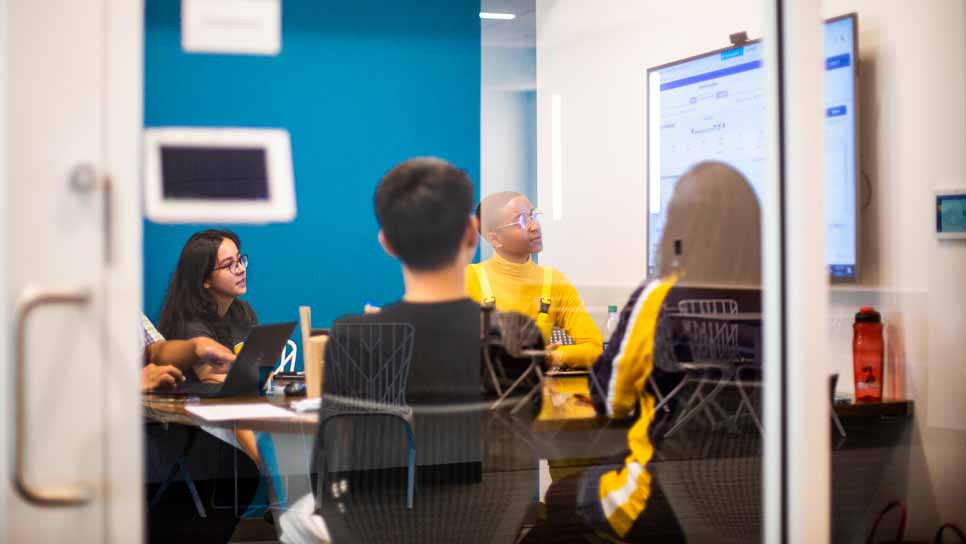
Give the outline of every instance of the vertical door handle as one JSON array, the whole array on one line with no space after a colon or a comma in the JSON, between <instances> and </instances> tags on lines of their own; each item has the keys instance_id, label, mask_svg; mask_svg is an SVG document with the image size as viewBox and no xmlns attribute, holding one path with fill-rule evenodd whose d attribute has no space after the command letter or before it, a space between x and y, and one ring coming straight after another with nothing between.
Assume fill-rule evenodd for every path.
<instances>
[{"instance_id":1,"label":"vertical door handle","mask_svg":"<svg viewBox=\"0 0 966 544\"><path fill-rule=\"evenodd\" d=\"M89 486L40 487L32 484L27 480L26 448L28 439L26 395L27 387L26 375L27 369L26 351L27 319L34 310L43 306L63 305L86 306L91 302L91 291L87 289L61 290L39 290L28 288L18 300L15 321L15 389L15 468L13 476L14 487L19 495L27 502L40 506L77 506L90 502L95 494Z\"/></svg>"}]
</instances>

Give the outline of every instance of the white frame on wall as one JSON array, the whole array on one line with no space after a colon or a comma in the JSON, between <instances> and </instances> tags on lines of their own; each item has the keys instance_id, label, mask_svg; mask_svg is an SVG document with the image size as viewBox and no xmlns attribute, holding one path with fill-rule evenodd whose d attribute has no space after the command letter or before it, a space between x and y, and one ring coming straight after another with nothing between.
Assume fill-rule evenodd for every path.
<instances>
[{"instance_id":1,"label":"white frame on wall","mask_svg":"<svg viewBox=\"0 0 966 544\"><path fill-rule=\"evenodd\" d=\"M283 129L216 127L160 127L145 129L143 166L145 215L148 219L160 223L249 223L290 222L295 218L296 212L294 181L289 133ZM163 195L163 182L161 168L161 149L166 146L177 146L207 148L247 148L264 149L266 153L266 171L268 179L268 200L182 199L165 199Z\"/></svg>"}]
</instances>

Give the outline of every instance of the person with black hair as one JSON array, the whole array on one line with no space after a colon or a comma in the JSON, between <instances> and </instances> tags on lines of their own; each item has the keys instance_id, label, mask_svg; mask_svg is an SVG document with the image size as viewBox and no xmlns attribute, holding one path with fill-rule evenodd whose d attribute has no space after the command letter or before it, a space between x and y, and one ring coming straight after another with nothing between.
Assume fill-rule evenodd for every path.
<instances>
[{"instance_id":1,"label":"person with black hair","mask_svg":"<svg viewBox=\"0 0 966 544\"><path fill-rule=\"evenodd\" d=\"M480 336L480 307L467 296L463 273L464 268L472 259L478 243L477 224L472 214L473 188L467 173L438 158L414 158L395 166L382 179L375 192L374 201L375 214L380 228L378 239L385 252L400 260L405 288L402 300L384 307L380 313L361 316L344 316L339 322L410 322L416 327L416 340L407 391L409 403L460 402L469 398L479 402L481 389Z\"/></svg>"},{"instance_id":2,"label":"person with black hair","mask_svg":"<svg viewBox=\"0 0 966 544\"><path fill-rule=\"evenodd\" d=\"M465 272L465 279L471 298L483 304L494 304L497 310L518 312L535 320L543 335L550 355L548 365L581 368L590 367L602 353L602 335L585 308L577 291L563 273L548 266L542 266L533 262L532 256L543 250L542 232L539 218L541 213L526 196L515 192L498 192L485 197L476 209L476 218L481 228L480 233L494 249L494 255L480 263L468 265ZM574 340L571 346L552 342L551 335L553 327L560 328Z\"/></svg>"},{"instance_id":3,"label":"person with black hair","mask_svg":"<svg viewBox=\"0 0 966 544\"><path fill-rule=\"evenodd\" d=\"M259 323L255 312L248 303L238 298L247 292L248 256L240 253L241 242L237 234L228 230L205 230L193 234L185 243L170 282L162 308L158 328L163 337L172 340L187 340L199 337L210 338L237 354L250 331ZM206 382L223 382L227 375L226 369L214 367L207 361L200 362L184 372L185 379ZM254 434L246 430L238 430L234 433L235 443L226 435L218 434L219 438L239 447L258 465L260 459Z\"/></svg>"},{"instance_id":4,"label":"person with black hair","mask_svg":"<svg viewBox=\"0 0 966 544\"><path fill-rule=\"evenodd\" d=\"M478 244L477 222L473 214L473 188L467 173L439 158L413 158L393 167L380 181L374 195L375 214L380 228L378 239L385 252L400 260L405 289L401 300L385 306L379 313L343 316L332 326L373 323L411 323L416 330L405 400L414 409L418 474L421 482L434 473L428 464L446 463L447 473L463 480L480 481L481 463L464 461L475 456L480 460L479 414L472 411L481 401L482 378L480 357L481 335L481 307L467 296L463 271L474 255ZM338 500L343 511L322 510L325 522L316 510L316 497L310 494L297 501L281 520L282 542L357 541L361 537L350 532L344 520L358 508L378 508L379 500L370 500L354 485ZM385 444L360 446L367 450L389 450L401 443L399 429L362 433L361 428L351 427L359 432L340 431L340 437L385 436ZM332 372L333 341L326 344L326 373ZM439 459L455 452L462 458L456 462ZM323 379L323 398L329 381ZM380 515L372 511L355 515ZM361 420L358 425L376 425Z\"/></svg>"},{"instance_id":5,"label":"person with black hair","mask_svg":"<svg viewBox=\"0 0 966 544\"><path fill-rule=\"evenodd\" d=\"M185 244L174 272L162 308L158 329L166 339L185 340L197 337L211 338L234 352L258 321L255 312L248 303L238 298L247 292L247 274L248 256L240 253L241 241L235 233L227 230L205 230L192 235ZM187 380L223 381L226 374L213 372L211 366L201 362L186 373Z\"/></svg>"}]
</instances>

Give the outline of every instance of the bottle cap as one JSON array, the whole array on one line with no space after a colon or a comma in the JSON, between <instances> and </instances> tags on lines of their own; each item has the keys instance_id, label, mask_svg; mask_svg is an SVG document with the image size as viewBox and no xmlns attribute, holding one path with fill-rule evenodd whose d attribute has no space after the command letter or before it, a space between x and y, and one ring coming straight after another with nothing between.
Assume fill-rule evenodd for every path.
<instances>
[{"instance_id":1,"label":"bottle cap","mask_svg":"<svg viewBox=\"0 0 966 544\"><path fill-rule=\"evenodd\" d=\"M609 305L608 308L608 313L617 312L618 310L616 305Z\"/></svg>"},{"instance_id":2,"label":"bottle cap","mask_svg":"<svg viewBox=\"0 0 966 544\"><path fill-rule=\"evenodd\" d=\"M860 308L858 313L855 314L855 323L881 323L881 315L872 306L865 306Z\"/></svg>"}]
</instances>

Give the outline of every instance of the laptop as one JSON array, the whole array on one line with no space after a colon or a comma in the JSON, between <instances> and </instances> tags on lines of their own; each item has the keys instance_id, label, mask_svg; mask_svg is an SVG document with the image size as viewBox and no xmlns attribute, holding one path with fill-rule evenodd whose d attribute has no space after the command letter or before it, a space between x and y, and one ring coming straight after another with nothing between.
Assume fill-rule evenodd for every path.
<instances>
[{"instance_id":1,"label":"laptop","mask_svg":"<svg viewBox=\"0 0 966 544\"><path fill-rule=\"evenodd\" d=\"M223 383L182 382L175 389L154 391L149 394L161 396L190 396L204 398L221 398L258 395L260 390L258 367L263 366L275 366L296 324L295 322L256 326L252 329L244 342L244 346L231 367Z\"/></svg>"}]
</instances>

